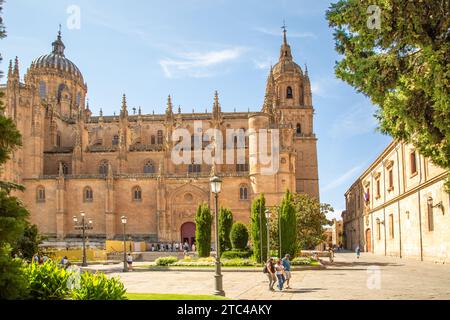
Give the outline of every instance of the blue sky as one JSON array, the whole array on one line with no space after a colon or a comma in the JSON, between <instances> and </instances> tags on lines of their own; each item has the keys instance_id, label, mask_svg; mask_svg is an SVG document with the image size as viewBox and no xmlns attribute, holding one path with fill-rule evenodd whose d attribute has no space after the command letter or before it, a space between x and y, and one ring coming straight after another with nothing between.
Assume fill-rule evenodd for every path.
<instances>
[{"instance_id":1,"label":"blue sky","mask_svg":"<svg viewBox=\"0 0 450 320\"><path fill-rule=\"evenodd\" d=\"M106 115L120 110L122 94L126 92L129 108L141 106L144 113L163 113L168 93L172 95L174 104L181 107L184 112L211 110L214 90L219 91L223 111L259 110L262 105L269 66L277 61L282 38L280 28L285 18L288 29L288 38L296 62L302 66L307 62L312 85L315 111L315 130L318 137L318 151L321 200L334 206L337 217L345 206L344 194L350 185L388 144L391 138L376 132L377 123L373 116L375 109L367 98L334 76L334 64L339 57L334 50L333 36L325 18L325 12L329 5L329 1L283 0L276 1L175 0L170 1L64 0L8 0L4 6L4 20L9 36L0 42L0 51L4 59L0 67L5 73L8 60L19 56L22 76L33 59L51 51L51 43L55 38L60 22L66 49L66 56L80 68L88 85L91 108L96 115L101 107ZM69 29L67 22L72 16L67 12L73 4L80 9L80 29Z\"/></svg>"}]
</instances>

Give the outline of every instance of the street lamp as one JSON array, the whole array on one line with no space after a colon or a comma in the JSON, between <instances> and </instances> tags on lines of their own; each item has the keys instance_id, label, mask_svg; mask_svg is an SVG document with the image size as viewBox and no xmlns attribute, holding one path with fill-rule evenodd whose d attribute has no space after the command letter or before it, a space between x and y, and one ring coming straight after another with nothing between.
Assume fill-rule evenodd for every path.
<instances>
[{"instance_id":1,"label":"street lamp","mask_svg":"<svg viewBox=\"0 0 450 320\"><path fill-rule=\"evenodd\" d=\"M220 248L218 232L218 195L221 191L221 184L222 180L215 175L210 179L211 190L213 194L214 192L215 198L215 236L216 250L215 273L215 290L214 295L225 296L225 292L223 290L222 278L220 260Z\"/></svg>"},{"instance_id":2,"label":"street lamp","mask_svg":"<svg viewBox=\"0 0 450 320\"><path fill-rule=\"evenodd\" d=\"M127 252L126 245L126 238L125 227L127 223L127 217L122 215L121 220L123 227L123 265L123 272L128 272L127 260L126 256Z\"/></svg>"},{"instance_id":3,"label":"street lamp","mask_svg":"<svg viewBox=\"0 0 450 320\"><path fill-rule=\"evenodd\" d=\"M75 230L82 230L82 266L85 267L87 266L86 247L86 230L92 230L93 228L93 223L92 219L88 219L87 223L86 220L84 211L80 211L81 219L81 221L78 220L78 217L74 216L73 215L74 226Z\"/></svg>"},{"instance_id":4,"label":"street lamp","mask_svg":"<svg viewBox=\"0 0 450 320\"><path fill-rule=\"evenodd\" d=\"M270 256L270 246L269 241L270 237L269 232L269 226L270 214L270 210L266 209L265 213L267 226L267 257L269 260Z\"/></svg>"}]
</instances>

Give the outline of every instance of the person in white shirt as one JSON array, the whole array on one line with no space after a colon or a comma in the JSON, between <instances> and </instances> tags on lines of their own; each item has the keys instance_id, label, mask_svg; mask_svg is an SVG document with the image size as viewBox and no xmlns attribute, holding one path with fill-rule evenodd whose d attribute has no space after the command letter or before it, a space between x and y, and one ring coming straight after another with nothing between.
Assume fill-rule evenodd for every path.
<instances>
[{"instance_id":1,"label":"person in white shirt","mask_svg":"<svg viewBox=\"0 0 450 320\"><path fill-rule=\"evenodd\" d=\"M133 262L133 258L131 254L132 253L128 253L127 258L128 269L131 270L133 270L132 264Z\"/></svg>"}]
</instances>

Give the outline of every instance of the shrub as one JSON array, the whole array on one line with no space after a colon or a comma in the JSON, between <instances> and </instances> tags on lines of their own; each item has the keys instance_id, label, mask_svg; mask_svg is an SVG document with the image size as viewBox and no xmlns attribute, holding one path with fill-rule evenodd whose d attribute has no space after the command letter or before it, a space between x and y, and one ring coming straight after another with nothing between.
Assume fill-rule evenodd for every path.
<instances>
[{"instance_id":1,"label":"shrub","mask_svg":"<svg viewBox=\"0 0 450 320\"><path fill-rule=\"evenodd\" d=\"M126 290L123 285L118 278L108 278L105 274L101 273L96 273L94 274L87 272L80 274L80 280L79 284L72 289L71 296L74 300L126 300Z\"/></svg>"},{"instance_id":2,"label":"shrub","mask_svg":"<svg viewBox=\"0 0 450 320\"><path fill-rule=\"evenodd\" d=\"M314 262L316 262L317 261L309 257L298 257L291 260L291 262L292 265L308 265Z\"/></svg>"},{"instance_id":3,"label":"shrub","mask_svg":"<svg viewBox=\"0 0 450 320\"><path fill-rule=\"evenodd\" d=\"M15 259L10 256L11 249L6 245L0 247L0 300L15 300L25 298L28 294L28 287L27 278L23 271L23 261L20 259Z\"/></svg>"},{"instance_id":4,"label":"shrub","mask_svg":"<svg viewBox=\"0 0 450 320\"><path fill-rule=\"evenodd\" d=\"M50 260L41 265L33 263L29 264L25 269L29 284L30 292L30 298L40 300L63 300L68 296L69 292L67 281L73 272L61 268L54 262Z\"/></svg>"},{"instance_id":5,"label":"shrub","mask_svg":"<svg viewBox=\"0 0 450 320\"><path fill-rule=\"evenodd\" d=\"M204 203L198 207L195 218L196 228L196 245L199 257L209 257L211 250L211 230L212 218L209 207L206 203Z\"/></svg>"},{"instance_id":6,"label":"shrub","mask_svg":"<svg viewBox=\"0 0 450 320\"><path fill-rule=\"evenodd\" d=\"M225 260L222 262L223 266L237 266L235 267L244 266L255 266L256 264L256 262L252 260L247 259L235 258L236 259L226 260Z\"/></svg>"},{"instance_id":7,"label":"shrub","mask_svg":"<svg viewBox=\"0 0 450 320\"><path fill-rule=\"evenodd\" d=\"M233 249L238 250L243 250L246 248L248 241L249 236L247 228L244 224L238 222L234 224L233 225L231 231L230 237Z\"/></svg>"},{"instance_id":8,"label":"shrub","mask_svg":"<svg viewBox=\"0 0 450 320\"><path fill-rule=\"evenodd\" d=\"M221 256L221 258L226 259L230 259L241 258L246 259L250 258L253 254L254 253L250 250L232 250L228 251L225 251Z\"/></svg>"},{"instance_id":9,"label":"shrub","mask_svg":"<svg viewBox=\"0 0 450 320\"><path fill-rule=\"evenodd\" d=\"M177 259L179 258L172 256L168 257L160 257L155 260L156 265L161 266L167 266L171 264L175 263L179 260Z\"/></svg>"},{"instance_id":10,"label":"shrub","mask_svg":"<svg viewBox=\"0 0 450 320\"><path fill-rule=\"evenodd\" d=\"M220 254L232 248L231 244L230 235L231 230L233 223L233 217L232 213L230 209L221 207L219 213L219 222L218 226L219 232Z\"/></svg>"}]
</instances>

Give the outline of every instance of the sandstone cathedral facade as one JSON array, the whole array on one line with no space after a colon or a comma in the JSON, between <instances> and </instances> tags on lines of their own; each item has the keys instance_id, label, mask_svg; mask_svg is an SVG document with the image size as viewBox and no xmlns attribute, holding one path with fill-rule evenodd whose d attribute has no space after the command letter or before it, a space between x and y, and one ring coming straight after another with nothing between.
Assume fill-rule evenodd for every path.
<instances>
[{"instance_id":1,"label":"sandstone cathedral facade","mask_svg":"<svg viewBox=\"0 0 450 320\"><path fill-rule=\"evenodd\" d=\"M51 239L66 241L79 237L72 218L82 211L93 221L93 229L88 233L91 239L113 239L122 235L121 215L128 216L127 231L134 239L155 242L193 242L195 235L194 217L198 205L203 202L213 204L209 181L211 169L210 165L196 163L176 165L171 161L172 133L178 128L188 129L195 141L194 122L201 121L204 129L215 128L224 132L230 128L257 132L262 129L278 130L280 138L279 169L272 175L261 174L262 165L249 160L260 152L257 141L251 136L245 139L245 164L217 164L214 169L223 181L219 201L220 205L231 209L236 220L249 223L252 200L261 193L265 193L267 206L278 205L286 189L319 197L316 138L313 125L314 112L308 71L295 63L284 31L279 61L270 70L263 104L260 112L222 112L217 92L214 98L212 113L184 113L174 109L169 95L165 114L142 114L140 107L137 113L130 114L125 95L122 100L120 114L94 116L86 102L87 87L79 68L65 56L65 47L60 32L53 44L52 52L35 59L25 73L24 82L20 79L18 59L9 65L7 84L0 87L4 94L5 114L13 119L21 133L23 145L12 155L11 160L1 169L0 178L25 185L26 191L16 193L31 213L31 221L37 225L40 231Z\"/></svg>"}]
</instances>

